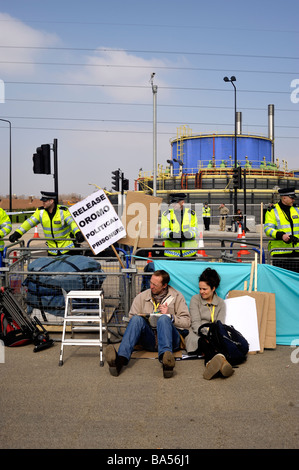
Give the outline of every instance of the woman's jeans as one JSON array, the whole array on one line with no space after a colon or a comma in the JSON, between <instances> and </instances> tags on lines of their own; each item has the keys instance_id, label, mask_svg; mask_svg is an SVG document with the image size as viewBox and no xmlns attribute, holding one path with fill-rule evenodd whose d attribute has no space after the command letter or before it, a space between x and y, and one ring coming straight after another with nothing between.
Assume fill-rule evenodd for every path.
<instances>
[{"instance_id":1,"label":"woman's jeans","mask_svg":"<svg viewBox=\"0 0 299 470\"><path fill-rule=\"evenodd\" d=\"M145 318L138 315L134 315L129 322L118 350L118 355L125 357L129 361L134 348L136 344L140 344L145 349L151 351L156 351L156 338L155 333ZM181 339L177 329L173 325L171 318L166 315L162 315L157 322L157 333L158 351L159 359L161 358L165 351L172 351L179 349Z\"/></svg>"}]
</instances>

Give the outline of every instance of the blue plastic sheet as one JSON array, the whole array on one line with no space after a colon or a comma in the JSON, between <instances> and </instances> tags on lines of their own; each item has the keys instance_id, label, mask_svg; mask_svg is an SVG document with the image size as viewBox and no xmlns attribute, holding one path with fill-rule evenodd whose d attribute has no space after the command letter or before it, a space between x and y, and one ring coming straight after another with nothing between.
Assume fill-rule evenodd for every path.
<instances>
[{"instance_id":1,"label":"blue plastic sheet","mask_svg":"<svg viewBox=\"0 0 299 470\"><path fill-rule=\"evenodd\" d=\"M282 345L290 345L295 343L299 345L299 274L291 271L269 265L259 264L257 271L257 291L271 293L275 293L276 313L276 343ZM193 261L173 260L154 260L155 269L163 269L169 273L171 279L170 283L173 287L181 292L184 296L188 305L192 296L199 292L198 281L200 274L208 267L215 269L221 277L221 283L217 290L217 294L224 299L230 290L244 290L244 281L247 281L249 287L251 267L251 263L213 263Z\"/></svg>"},{"instance_id":2,"label":"blue plastic sheet","mask_svg":"<svg viewBox=\"0 0 299 470\"><path fill-rule=\"evenodd\" d=\"M103 272L101 268L101 264L95 259L79 255L65 255L56 257L42 257L35 260L29 265L28 270L29 273L23 284L27 289L27 296L26 300L28 314L32 313L33 308L58 316L64 316L65 303L62 289L66 292L73 290L91 290L100 289L106 277L106 274L93 274L96 272ZM93 305L93 301L89 300L88 302L84 301L84 308L88 308ZM40 275L40 273L54 272L56 274ZM75 276L67 273L78 273ZM75 304L81 304L79 300Z\"/></svg>"}]
</instances>

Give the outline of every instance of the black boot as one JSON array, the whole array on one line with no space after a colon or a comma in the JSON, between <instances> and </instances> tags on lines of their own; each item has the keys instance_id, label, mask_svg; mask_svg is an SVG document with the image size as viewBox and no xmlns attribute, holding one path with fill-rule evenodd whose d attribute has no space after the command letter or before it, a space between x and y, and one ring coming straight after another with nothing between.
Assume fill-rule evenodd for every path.
<instances>
[{"instance_id":1,"label":"black boot","mask_svg":"<svg viewBox=\"0 0 299 470\"><path fill-rule=\"evenodd\" d=\"M163 373L164 378L171 378L173 375L173 370L175 366L175 359L171 351L166 351L163 355L162 359Z\"/></svg>"},{"instance_id":2,"label":"black boot","mask_svg":"<svg viewBox=\"0 0 299 470\"><path fill-rule=\"evenodd\" d=\"M111 375L116 376L118 376L121 370L124 365L127 365L128 362L126 358L118 355L113 345L108 345L106 349L106 354L105 354L107 362L109 366L109 370Z\"/></svg>"}]
</instances>

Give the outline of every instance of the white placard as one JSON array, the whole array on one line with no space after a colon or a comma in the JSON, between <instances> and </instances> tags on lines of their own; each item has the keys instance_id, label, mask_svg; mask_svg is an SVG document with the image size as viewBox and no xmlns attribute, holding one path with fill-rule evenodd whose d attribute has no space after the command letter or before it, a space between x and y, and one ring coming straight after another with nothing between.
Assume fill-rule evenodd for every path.
<instances>
[{"instance_id":1,"label":"white placard","mask_svg":"<svg viewBox=\"0 0 299 470\"><path fill-rule=\"evenodd\" d=\"M249 351L259 351L260 347L258 325L256 305L256 300L248 295L244 296L225 299L226 309L226 313L225 324L231 325L245 337L249 344Z\"/></svg>"},{"instance_id":2,"label":"white placard","mask_svg":"<svg viewBox=\"0 0 299 470\"><path fill-rule=\"evenodd\" d=\"M94 254L101 252L126 235L125 229L122 223L112 205L103 190L99 190L83 200L70 207L69 210L76 223L87 241Z\"/></svg>"}]
</instances>

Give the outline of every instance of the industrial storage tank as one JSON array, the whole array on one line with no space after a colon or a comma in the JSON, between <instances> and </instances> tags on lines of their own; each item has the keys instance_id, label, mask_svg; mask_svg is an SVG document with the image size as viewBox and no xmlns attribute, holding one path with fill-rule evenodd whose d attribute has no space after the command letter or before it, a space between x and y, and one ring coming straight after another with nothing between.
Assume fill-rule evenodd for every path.
<instances>
[{"instance_id":1,"label":"industrial storage tank","mask_svg":"<svg viewBox=\"0 0 299 470\"><path fill-rule=\"evenodd\" d=\"M156 183L154 189L154 173L146 171L139 173L138 178L135 182L135 189L147 192L154 191L167 202L171 192L180 191L186 193L188 202L192 204L207 202L212 209L212 216L219 217L218 208L221 201L229 206L232 212L237 201L236 190L238 194L238 204L243 212L259 221L261 217L261 204L277 203L277 189L283 187L294 187L299 190L299 170L289 170L287 160L279 160L274 153L274 105L268 105L268 136L242 134L242 112L236 113L235 134L218 133L202 134L194 134L187 124L178 127L176 137L170 138L171 154L165 165L158 164L156 175ZM236 188L234 180L234 172L235 164L241 168L241 181ZM237 158L235 160L235 142Z\"/></svg>"},{"instance_id":2,"label":"industrial storage tank","mask_svg":"<svg viewBox=\"0 0 299 470\"><path fill-rule=\"evenodd\" d=\"M233 168L235 159L235 136L227 134L197 135L191 136L185 134L172 140L171 144L172 148L173 171L175 176L181 172L190 174L195 173L200 169L212 167L222 167ZM240 166L244 168L246 166L259 169L264 165L272 165L272 139L254 135L237 135L237 161Z\"/></svg>"},{"instance_id":3,"label":"industrial storage tank","mask_svg":"<svg viewBox=\"0 0 299 470\"><path fill-rule=\"evenodd\" d=\"M177 137L171 140L172 169L174 176L178 174L193 174L205 168L226 168L230 169L234 167L236 163L243 168L261 169L268 168L274 169L275 165L274 156L274 105L268 105L268 137L257 135L242 135L242 112L236 112L235 131L234 135L226 134L193 135L188 126L181 126L177 131Z\"/></svg>"}]
</instances>

